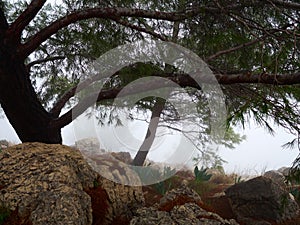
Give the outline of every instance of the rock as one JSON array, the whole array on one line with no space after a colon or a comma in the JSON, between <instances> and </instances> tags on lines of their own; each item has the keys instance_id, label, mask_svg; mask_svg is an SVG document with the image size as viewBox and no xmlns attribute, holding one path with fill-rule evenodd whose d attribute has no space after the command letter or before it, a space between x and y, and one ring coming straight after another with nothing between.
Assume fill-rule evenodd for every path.
<instances>
[{"instance_id":1,"label":"rock","mask_svg":"<svg viewBox=\"0 0 300 225\"><path fill-rule=\"evenodd\" d=\"M282 167L276 171L280 172L283 176L286 176L284 177L288 176L291 168L289 167Z\"/></svg>"},{"instance_id":2,"label":"rock","mask_svg":"<svg viewBox=\"0 0 300 225\"><path fill-rule=\"evenodd\" d=\"M131 156L129 152L112 152L111 154L115 159L120 161L124 163L129 165L130 163L131 165L133 158L132 160Z\"/></svg>"},{"instance_id":3,"label":"rock","mask_svg":"<svg viewBox=\"0 0 300 225\"><path fill-rule=\"evenodd\" d=\"M116 217L123 215L131 215L131 208L140 206L143 202L143 196L141 187L127 187L121 184L117 184L109 180L100 177L98 173L93 170L82 156L80 152L66 146L58 145L50 145L39 143L25 143L4 149L0 154L0 205L11 210L13 215L19 220L18 224L47 225L69 224L76 225L103 224L111 224ZM93 221L97 214L99 222ZM106 170L119 170L116 168L109 168ZM13 221L14 218L8 218Z\"/></svg>"},{"instance_id":4,"label":"rock","mask_svg":"<svg viewBox=\"0 0 300 225\"><path fill-rule=\"evenodd\" d=\"M271 179L278 184L283 188L286 188L285 180L285 176L281 173L280 172L275 170L270 170L272 171L268 171L263 174L263 176L267 177Z\"/></svg>"},{"instance_id":5,"label":"rock","mask_svg":"<svg viewBox=\"0 0 300 225\"><path fill-rule=\"evenodd\" d=\"M120 184L135 186L141 186L141 182L139 177L135 171L133 171L131 166L126 163L122 162L118 157L118 153L114 153L107 152L109 153L100 154L96 154L91 157L92 156L84 156L91 167L102 176L107 179Z\"/></svg>"},{"instance_id":6,"label":"rock","mask_svg":"<svg viewBox=\"0 0 300 225\"><path fill-rule=\"evenodd\" d=\"M97 138L84 138L86 139L82 139L75 142L75 146L74 147L79 150L85 155L88 156L102 153L106 152L102 149L100 149L100 143Z\"/></svg>"},{"instance_id":7,"label":"rock","mask_svg":"<svg viewBox=\"0 0 300 225\"><path fill-rule=\"evenodd\" d=\"M154 225L158 224L165 225L176 225L180 224L185 225L196 224L219 225L231 224L234 225L239 224L234 220L225 220L215 213L209 212L201 208L202 203L199 195L193 190L185 186L173 189L166 193L164 197L161 198L160 203L148 208L144 207L137 210L135 215L130 222L131 225Z\"/></svg>"},{"instance_id":8,"label":"rock","mask_svg":"<svg viewBox=\"0 0 300 225\"><path fill-rule=\"evenodd\" d=\"M9 142L6 140L0 140L0 152L3 148L4 149L13 145L13 144Z\"/></svg>"},{"instance_id":9,"label":"rock","mask_svg":"<svg viewBox=\"0 0 300 225\"><path fill-rule=\"evenodd\" d=\"M247 181L232 186L225 190L226 195L231 201L232 208L234 213L236 214L237 218L246 218L255 219L261 221L266 220L279 222L296 217L298 215L299 207L295 201L291 199L289 193L283 188L278 184L271 179L263 176L260 176Z\"/></svg>"},{"instance_id":10,"label":"rock","mask_svg":"<svg viewBox=\"0 0 300 225\"><path fill-rule=\"evenodd\" d=\"M193 224L210 225L239 225L234 219L228 220L222 219L220 216L214 213L206 211L196 204L194 203L184 203L186 204L178 205L174 206L170 211L161 211L154 207L150 207L148 208L144 207L137 210L136 214L130 222L130 225L158 225L156 224L165 225L189 225Z\"/></svg>"},{"instance_id":11,"label":"rock","mask_svg":"<svg viewBox=\"0 0 300 225\"><path fill-rule=\"evenodd\" d=\"M184 186L168 191L161 199L158 207L160 210L167 211L171 210L175 205L181 205L185 203L194 203L200 205L202 204L201 198L198 194L197 192L196 192L192 189L186 186Z\"/></svg>"}]
</instances>

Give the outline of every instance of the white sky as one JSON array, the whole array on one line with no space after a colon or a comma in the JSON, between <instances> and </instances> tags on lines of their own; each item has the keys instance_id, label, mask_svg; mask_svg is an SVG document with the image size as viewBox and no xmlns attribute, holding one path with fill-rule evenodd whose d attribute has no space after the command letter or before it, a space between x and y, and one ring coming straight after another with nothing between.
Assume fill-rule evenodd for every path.
<instances>
[{"instance_id":1,"label":"white sky","mask_svg":"<svg viewBox=\"0 0 300 225\"><path fill-rule=\"evenodd\" d=\"M221 148L219 152L223 159L227 161L228 163L224 165L226 172L237 172L241 174L260 174L266 170L277 169L283 166L290 166L298 154L297 149L290 150L282 149L281 145L293 139L293 136L287 133L282 129L278 129L273 137L264 130L264 129L251 124L251 127L246 127L246 130L240 130L241 133L246 135L247 139L233 150L229 149ZM120 140L125 137L124 133L128 132L128 129L124 131L110 128L103 128L100 132L96 132L94 127L87 124L85 119L84 126L78 122L72 123L63 129L63 138L64 144L70 145L74 144L75 140L87 137L95 137L102 138L102 142L105 146L104 147L114 151L120 151L120 150L136 148L135 146L127 146L133 141L128 140L126 145L126 139ZM179 142L178 137L172 138L169 136L158 140L156 144L159 148L154 149L150 156L151 160L165 159L165 162L169 162L172 149L176 148ZM6 118L0 120L0 140L5 139L18 144L20 142L16 134ZM128 125L129 129L133 132L129 135L140 140L145 134L147 127L139 123L133 123ZM186 161L187 157L187 154L181 154L176 153L179 158ZM192 165L191 161L189 164ZM188 155L190 156L191 152Z\"/></svg>"}]
</instances>

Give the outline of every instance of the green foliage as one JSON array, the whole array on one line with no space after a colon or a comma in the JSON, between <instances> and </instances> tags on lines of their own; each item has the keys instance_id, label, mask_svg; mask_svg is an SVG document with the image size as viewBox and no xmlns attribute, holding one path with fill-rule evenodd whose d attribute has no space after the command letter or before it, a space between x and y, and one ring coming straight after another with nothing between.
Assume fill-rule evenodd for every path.
<instances>
[{"instance_id":1,"label":"green foliage","mask_svg":"<svg viewBox=\"0 0 300 225\"><path fill-rule=\"evenodd\" d=\"M197 165L194 169L195 181L198 183L202 182L207 181L211 178L212 175L207 173L207 170L208 168L201 167L200 171L198 168L198 167Z\"/></svg>"},{"instance_id":2,"label":"green foliage","mask_svg":"<svg viewBox=\"0 0 300 225\"><path fill-rule=\"evenodd\" d=\"M160 194L163 195L167 194L165 193L170 190L172 185L172 183L171 182L161 181L162 182L155 183L154 186L155 190Z\"/></svg>"}]
</instances>

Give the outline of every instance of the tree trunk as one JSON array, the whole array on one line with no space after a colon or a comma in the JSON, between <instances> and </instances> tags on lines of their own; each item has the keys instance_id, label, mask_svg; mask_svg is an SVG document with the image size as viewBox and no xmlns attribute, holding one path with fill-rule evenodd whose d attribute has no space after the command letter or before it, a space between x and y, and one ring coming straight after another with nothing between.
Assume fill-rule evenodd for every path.
<instances>
[{"instance_id":1,"label":"tree trunk","mask_svg":"<svg viewBox=\"0 0 300 225\"><path fill-rule=\"evenodd\" d=\"M8 119L22 142L31 142L56 143L61 143L62 141L60 127L59 129L50 127L51 123L54 119L44 108L40 102L37 96L29 78L29 74L24 64L24 59L19 59L17 52L17 44L11 43L9 39L4 37L3 32L0 32L0 103ZM0 31L4 31L5 25L2 20L0 23Z\"/></svg>"},{"instance_id":2,"label":"tree trunk","mask_svg":"<svg viewBox=\"0 0 300 225\"><path fill-rule=\"evenodd\" d=\"M137 166L143 166L143 165L151 147L154 141L159 121L161 113L163 110L165 106L166 101L165 99L157 98L152 110L152 113L147 132L146 136L135 157L132 163L132 165Z\"/></svg>"}]
</instances>

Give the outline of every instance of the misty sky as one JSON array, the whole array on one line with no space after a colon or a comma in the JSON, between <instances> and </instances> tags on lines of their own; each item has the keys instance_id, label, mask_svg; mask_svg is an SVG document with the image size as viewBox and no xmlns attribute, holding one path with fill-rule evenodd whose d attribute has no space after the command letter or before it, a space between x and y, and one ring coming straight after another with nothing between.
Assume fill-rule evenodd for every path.
<instances>
[{"instance_id":1,"label":"misty sky","mask_svg":"<svg viewBox=\"0 0 300 225\"><path fill-rule=\"evenodd\" d=\"M252 123L250 127L246 127L246 130L238 129L236 130L246 135L247 139L233 150L227 149L221 147L219 152L223 159L229 162L224 165L226 172L238 172L242 174L260 174L265 170L277 169L283 166L290 166L298 154L297 150L282 149L282 145L287 142L292 140L293 136L287 133L282 129L277 129L276 133L273 137L263 129ZM134 151L142 141L142 137L145 135L147 127L140 122L127 124L126 128L103 128L98 132L92 120L89 125L84 119L82 123L80 121L69 125L63 129L63 140L65 145L73 145L76 140L88 137L97 137L104 144L103 148L115 151L130 151L134 156ZM191 146L183 140L180 141L178 136L174 137L169 136L165 136L154 143L155 147L149 157L153 160L157 160L169 162L173 160L172 155L178 159L185 163L196 153L191 151L184 154L178 151L174 154L173 149L178 148L191 149ZM0 140L5 139L15 143L20 142L12 127L5 118L0 120ZM131 138L137 138L134 142ZM192 165L192 161L187 164ZM177 147L180 142L181 146ZM137 145L132 145L133 142Z\"/></svg>"}]
</instances>

